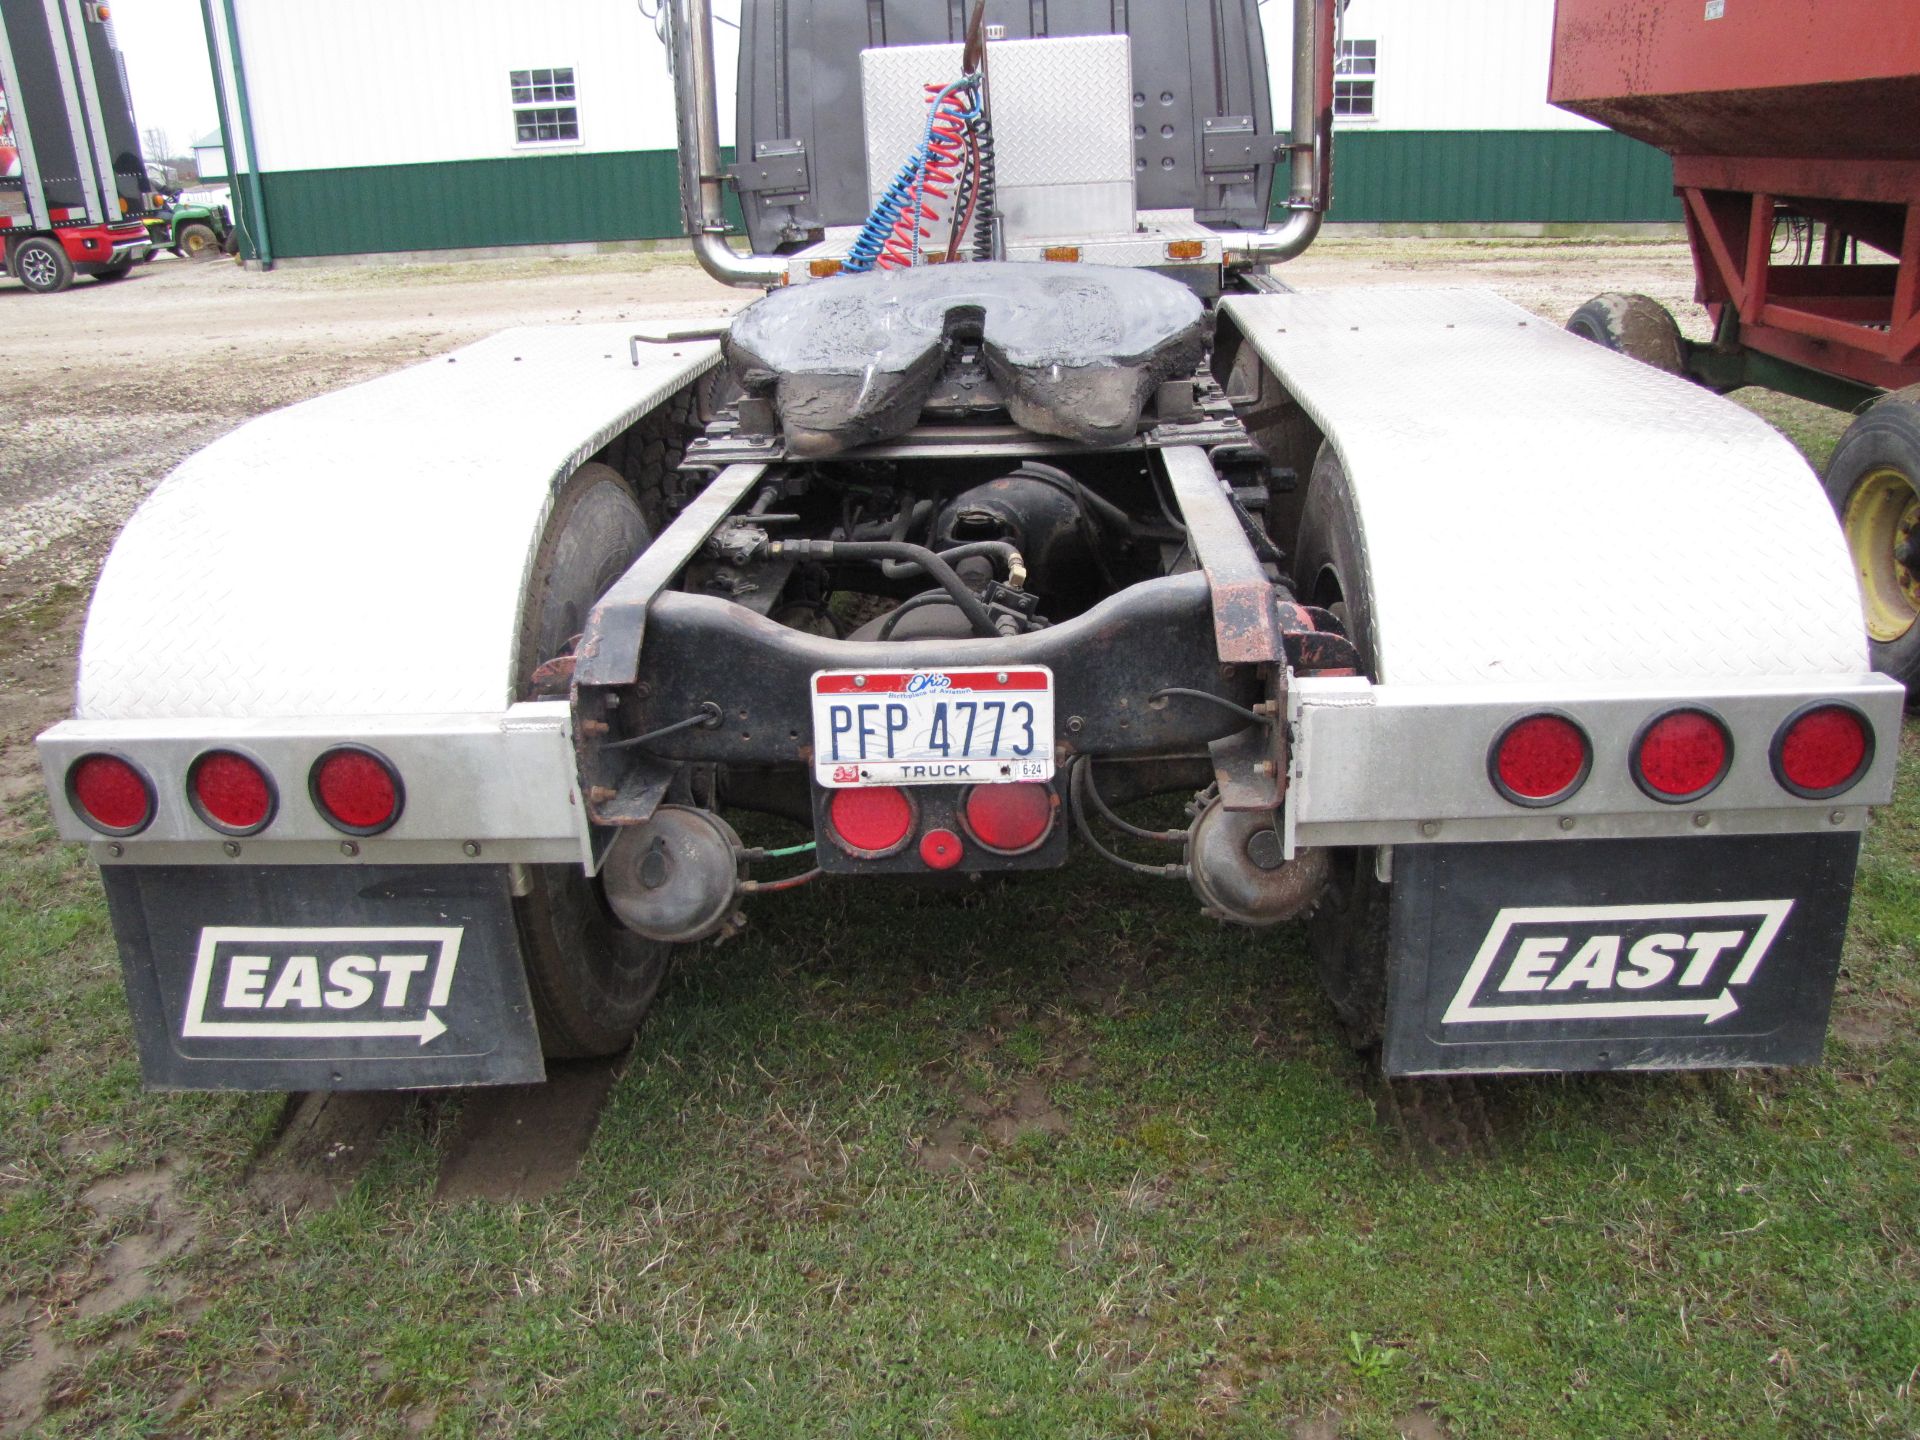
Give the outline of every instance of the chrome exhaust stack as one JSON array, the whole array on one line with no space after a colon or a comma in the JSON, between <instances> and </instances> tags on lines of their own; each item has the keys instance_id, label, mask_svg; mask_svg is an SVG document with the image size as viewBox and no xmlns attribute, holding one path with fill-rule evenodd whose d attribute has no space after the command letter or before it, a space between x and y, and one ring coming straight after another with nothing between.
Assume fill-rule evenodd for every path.
<instances>
[{"instance_id":1,"label":"chrome exhaust stack","mask_svg":"<svg viewBox=\"0 0 1920 1440\"><path fill-rule=\"evenodd\" d=\"M724 211L723 172L718 138L717 93L710 0L670 0L668 41L674 80L683 221L697 260L710 275L723 283L744 288L763 288L781 283L786 274L786 262L778 257L739 254L727 241L728 224Z\"/></svg>"},{"instance_id":2,"label":"chrome exhaust stack","mask_svg":"<svg viewBox=\"0 0 1920 1440\"><path fill-rule=\"evenodd\" d=\"M1288 167L1289 179L1288 216L1279 226L1260 231L1227 234L1222 237L1228 263L1235 266L1274 264L1298 257L1317 236L1331 197L1332 101L1339 0L1294 0L1291 126Z\"/></svg>"},{"instance_id":3,"label":"chrome exhaust stack","mask_svg":"<svg viewBox=\"0 0 1920 1440\"><path fill-rule=\"evenodd\" d=\"M784 282L788 267L783 257L737 253L728 242L717 112L711 0L668 0L669 46L674 81L683 221L699 263L717 281L742 288L764 288ZM1317 236L1330 198L1333 75L1338 0L1294 0L1291 126L1288 141L1288 216L1280 225L1259 231L1223 233L1223 252L1228 265L1239 267L1279 263L1301 254Z\"/></svg>"}]
</instances>

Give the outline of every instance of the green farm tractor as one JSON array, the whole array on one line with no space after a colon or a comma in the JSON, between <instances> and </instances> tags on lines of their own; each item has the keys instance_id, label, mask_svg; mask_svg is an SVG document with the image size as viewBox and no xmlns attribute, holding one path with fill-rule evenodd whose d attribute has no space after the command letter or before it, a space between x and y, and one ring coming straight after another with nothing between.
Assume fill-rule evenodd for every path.
<instances>
[{"instance_id":1,"label":"green farm tractor","mask_svg":"<svg viewBox=\"0 0 1920 1440\"><path fill-rule=\"evenodd\" d=\"M144 219L157 254L163 247L180 258L199 261L212 259L230 249L233 228L226 205L199 203L177 199Z\"/></svg>"}]
</instances>

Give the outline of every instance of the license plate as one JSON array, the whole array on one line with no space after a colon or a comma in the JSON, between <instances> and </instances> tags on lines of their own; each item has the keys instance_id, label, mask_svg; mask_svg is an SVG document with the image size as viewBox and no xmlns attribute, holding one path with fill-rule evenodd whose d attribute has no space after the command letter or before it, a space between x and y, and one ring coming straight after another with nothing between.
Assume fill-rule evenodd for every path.
<instances>
[{"instance_id":1,"label":"license plate","mask_svg":"<svg viewBox=\"0 0 1920 1440\"><path fill-rule=\"evenodd\" d=\"M815 779L830 788L1050 780L1053 774L1053 675L1045 666L817 672L812 679Z\"/></svg>"}]
</instances>

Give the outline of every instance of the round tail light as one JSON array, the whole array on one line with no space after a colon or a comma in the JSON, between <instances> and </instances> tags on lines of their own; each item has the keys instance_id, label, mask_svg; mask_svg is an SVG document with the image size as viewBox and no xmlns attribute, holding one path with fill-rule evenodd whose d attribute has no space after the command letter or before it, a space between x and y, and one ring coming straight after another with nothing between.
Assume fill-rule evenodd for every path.
<instances>
[{"instance_id":1,"label":"round tail light","mask_svg":"<svg viewBox=\"0 0 1920 1440\"><path fill-rule=\"evenodd\" d=\"M862 858L881 858L898 850L907 840L913 827L914 813L913 803L904 790L893 787L860 787L834 790L828 808L832 830L845 849Z\"/></svg>"},{"instance_id":2,"label":"round tail light","mask_svg":"<svg viewBox=\"0 0 1920 1440\"><path fill-rule=\"evenodd\" d=\"M1802 798L1827 798L1841 793L1857 783L1870 766L1874 751L1873 731L1864 716L1851 706L1830 703L1807 706L1788 718L1774 739L1771 758L1775 777L1782 786Z\"/></svg>"},{"instance_id":3,"label":"round tail light","mask_svg":"<svg viewBox=\"0 0 1920 1440\"><path fill-rule=\"evenodd\" d=\"M1664 803L1683 803L1703 797L1717 786L1730 768L1733 748L1730 734L1719 718L1703 710L1687 708L1670 711L1649 722L1635 739L1631 773L1643 792Z\"/></svg>"},{"instance_id":4,"label":"round tail light","mask_svg":"<svg viewBox=\"0 0 1920 1440\"><path fill-rule=\"evenodd\" d=\"M215 750L196 758L188 773L188 795L193 808L203 821L222 832L235 835L250 835L262 830L271 821L277 808L277 793L267 773L251 759L232 751Z\"/></svg>"},{"instance_id":5,"label":"round tail light","mask_svg":"<svg viewBox=\"0 0 1920 1440\"><path fill-rule=\"evenodd\" d=\"M398 820L404 805L404 790L398 773L385 757L364 746L340 746L323 754L310 772L309 789L315 805L333 827L353 835L372 835L384 832Z\"/></svg>"},{"instance_id":6,"label":"round tail light","mask_svg":"<svg viewBox=\"0 0 1920 1440\"><path fill-rule=\"evenodd\" d=\"M1027 782L978 785L969 790L964 801L963 812L967 830L982 847L1003 854L1017 854L1033 848L1044 840L1054 824L1055 802L1052 790L1046 784Z\"/></svg>"},{"instance_id":7,"label":"round tail light","mask_svg":"<svg viewBox=\"0 0 1920 1440\"><path fill-rule=\"evenodd\" d=\"M67 797L75 810L90 827L110 836L126 836L138 833L150 824L155 814L155 791L143 772L127 760L115 755L97 753L83 756L69 768L66 778Z\"/></svg>"},{"instance_id":8,"label":"round tail light","mask_svg":"<svg viewBox=\"0 0 1920 1440\"><path fill-rule=\"evenodd\" d=\"M1586 779L1591 767L1591 748L1583 730L1569 718L1555 713L1540 713L1511 723L1496 740L1489 757L1489 776L1496 789L1510 802L1527 807L1543 807L1561 802L1575 792Z\"/></svg>"}]
</instances>

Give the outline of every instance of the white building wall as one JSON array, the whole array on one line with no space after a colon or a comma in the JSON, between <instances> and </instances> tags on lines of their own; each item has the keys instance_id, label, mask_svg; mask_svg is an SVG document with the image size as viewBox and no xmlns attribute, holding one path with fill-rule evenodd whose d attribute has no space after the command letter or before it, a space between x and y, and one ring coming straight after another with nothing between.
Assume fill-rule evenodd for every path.
<instances>
[{"instance_id":1,"label":"white building wall","mask_svg":"<svg viewBox=\"0 0 1920 1440\"><path fill-rule=\"evenodd\" d=\"M273 171L426 163L523 155L667 149L675 144L674 102L664 46L635 0L235 0L261 169ZM513 70L572 66L581 137L578 142L516 145L509 76ZM737 30L722 24L715 27L723 144L730 141ZM238 127L237 96L228 99Z\"/></svg>"},{"instance_id":2,"label":"white building wall","mask_svg":"<svg viewBox=\"0 0 1920 1440\"><path fill-rule=\"evenodd\" d=\"M1374 118L1338 120L1340 127L1404 130L1593 129L1602 127L1547 104L1554 0L1351 0L1341 24L1344 38L1376 40L1378 49ZM1269 0L1261 6L1278 123L1284 127L1288 114L1292 45L1290 0Z\"/></svg>"}]
</instances>

